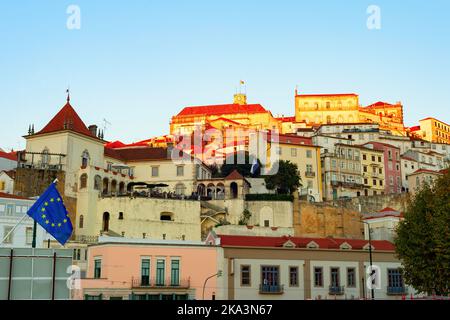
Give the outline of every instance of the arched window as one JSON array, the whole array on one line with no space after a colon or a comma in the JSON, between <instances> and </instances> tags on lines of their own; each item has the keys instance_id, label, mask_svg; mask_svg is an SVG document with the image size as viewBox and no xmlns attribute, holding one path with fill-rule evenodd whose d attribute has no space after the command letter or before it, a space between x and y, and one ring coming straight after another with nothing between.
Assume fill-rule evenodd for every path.
<instances>
[{"instance_id":1,"label":"arched window","mask_svg":"<svg viewBox=\"0 0 450 320\"><path fill-rule=\"evenodd\" d=\"M232 199L233 198L238 198L238 186L236 182L232 182L230 185L230 190Z\"/></svg>"},{"instance_id":2,"label":"arched window","mask_svg":"<svg viewBox=\"0 0 450 320\"><path fill-rule=\"evenodd\" d=\"M119 194L122 195L125 193L125 184L124 182L120 182L119 187Z\"/></svg>"},{"instance_id":3,"label":"arched window","mask_svg":"<svg viewBox=\"0 0 450 320\"><path fill-rule=\"evenodd\" d=\"M173 213L171 212L161 212L160 216L160 220L163 221L173 221Z\"/></svg>"},{"instance_id":4,"label":"arched window","mask_svg":"<svg viewBox=\"0 0 450 320\"><path fill-rule=\"evenodd\" d=\"M123 212L119 212L119 217L118 218L119 220L123 220L124 219L124 215Z\"/></svg>"},{"instance_id":5,"label":"arched window","mask_svg":"<svg viewBox=\"0 0 450 320\"><path fill-rule=\"evenodd\" d=\"M98 175L97 174L94 178L94 189L97 190L101 190L102 180L100 176Z\"/></svg>"},{"instance_id":6,"label":"arched window","mask_svg":"<svg viewBox=\"0 0 450 320\"><path fill-rule=\"evenodd\" d=\"M116 180L112 180L111 185L111 192L112 194L116 194L117 188L117 182Z\"/></svg>"},{"instance_id":7,"label":"arched window","mask_svg":"<svg viewBox=\"0 0 450 320\"><path fill-rule=\"evenodd\" d=\"M109 231L109 224L110 214L108 212L104 212L103 217L103 219L102 230L106 232Z\"/></svg>"},{"instance_id":8,"label":"arched window","mask_svg":"<svg viewBox=\"0 0 450 320\"><path fill-rule=\"evenodd\" d=\"M186 188L184 184L182 183L178 183L175 187L175 193L178 195L184 195L185 193Z\"/></svg>"},{"instance_id":9,"label":"arched window","mask_svg":"<svg viewBox=\"0 0 450 320\"><path fill-rule=\"evenodd\" d=\"M107 194L109 193L109 180L108 178L104 178L103 181L103 191L102 193L106 195Z\"/></svg>"},{"instance_id":10,"label":"arched window","mask_svg":"<svg viewBox=\"0 0 450 320\"><path fill-rule=\"evenodd\" d=\"M86 149L82 154L82 167L85 168L88 166L90 157L89 154L89 153Z\"/></svg>"},{"instance_id":11,"label":"arched window","mask_svg":"<svg viewBox=\"0 0 450 320\"><path fill-rule=\"evenodd\" d=\"M49 150L50 149L46 148L42 151L41 158L42 164L45 165L49 164L50 160Z\"/></svg>"},{"instance_id":12,"label":"arched window","mask_svg":"<svg viewBox=\"0 0 450 320\"><path fill-rule=\"evenodd\" d=\"M85 173L81 175L80 180L80 189L83 189L87 187L88 175Z\"/></svg>"},{"instance_id":13,"label":"arched window","mask_svg":"<svg viewBox=\"0 0 450 320\"><path fill-rule=\"evenodd\" d=\"M83 228L84 222L84 216L82 215L80 215L79 220L79 227L80 229Z\"/></svg>"}]
</instances>

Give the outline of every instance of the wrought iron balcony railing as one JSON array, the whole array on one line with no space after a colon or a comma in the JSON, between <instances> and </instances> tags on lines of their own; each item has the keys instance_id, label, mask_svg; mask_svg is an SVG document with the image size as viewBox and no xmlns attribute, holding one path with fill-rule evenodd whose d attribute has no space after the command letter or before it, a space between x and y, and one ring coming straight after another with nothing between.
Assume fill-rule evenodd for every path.
<instances>
[{"instance_id":1,"label":"wrought iron balcony railing","mask_svg":"<svg viewBox=\"0 0 450 320\"><path fill-rule=\"evenodd\" d=\"M329 294L334 295L343 295L344 293L344 286L329 285Z\"/></svg>"},{"instance_id":2,"label":"wrought iron balcony railing","mask_svg":"<svg viewBox=\"0 0 450 320\"><path fill-rule=\"evenodd\" d=\"M155 278L143 277L138 278L132 278L132 288L179 288L186 289L190 288L190 278L176 279L167 278L163 279Z\"/></svg>"},{"instance_id":3,"label":"wrought iron balcony railing","mask_svg":"<svg viewBox=\"0 0 450 320\"><path fill-rule=\"evenodd\" d=\"M270 285L260 284L259 288L259 292L263 294L280 294L284 292L284 285Z\"/></svg>"},{"instance_id":4,"label":"wrought iron balcony railing","mask_svg":"<svg viewBox=\"0 0 450 320\"><path fill-rule=\"evenodd\" d=\"M400 286L402 287L387 287L387 294L390 295L400 295L407 294L408 292L407 288L404 286Z\"/></svg>"}]
</instances>

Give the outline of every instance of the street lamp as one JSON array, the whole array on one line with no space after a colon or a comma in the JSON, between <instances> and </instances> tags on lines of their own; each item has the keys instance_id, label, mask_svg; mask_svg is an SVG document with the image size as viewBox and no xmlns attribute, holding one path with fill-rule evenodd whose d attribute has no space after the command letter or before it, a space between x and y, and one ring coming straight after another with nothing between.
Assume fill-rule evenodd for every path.
<instances>
[{"instance_id":1,"label":"street lamp","mask_svg":"<svg viewBox=\"0 0 450 320\"><path fill-rule=\"evenodd\" d=\"M205 281L203 287L202 300L204 300L205 292L205 288L208 280L216 276L218 277L222 276L222 270L219 270L218 272L212 275L205 279Z\"/></svg>"},{"instance_id":2,"label":"street lamp","mask_svg":"<svg viewBox=\"0 0 450 320\"><path fill-rule=\"evenodd\" d=\"M366 221L353 219L355 221L357 221L361 223L367 224L368 228L368 232L369 250L369 258L371 274L372 274L373 270L372 265L372 252L371 235L371 231L370 224L367 222ZM371 299L373 300L375 299L374 294L374 289L372 285L371 288Z\"/></svg>"}]
</instances>

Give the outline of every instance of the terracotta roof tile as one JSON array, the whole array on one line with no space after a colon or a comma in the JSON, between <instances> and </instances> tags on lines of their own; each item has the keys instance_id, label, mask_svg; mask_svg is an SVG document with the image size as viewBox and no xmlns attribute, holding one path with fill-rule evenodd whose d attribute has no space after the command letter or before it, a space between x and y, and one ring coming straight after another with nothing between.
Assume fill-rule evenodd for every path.
<instances>
[{"instance_id":1,"label":"terracotta roof tile","mask_svg":"<svg viewBox=\"0 0 450 320\"><path fill-rule=\"evenodd\" d=\"M16 199L23 200L33 200L29 198L28 198L15 195L11 194L8 194L0 192L0 198Z\"/></svg>"},{"instance_id":2,"label":"terracotta roof tile","mask_svg":"<svg viewBox=\"0 0 450 320\"><path fill-rule=\"evenodd\" d=\"M83 135L98 139L97 137L90 132L86 126L72 106L67 102L64 106L50 121L43 129L35 134L42 134L56 132L66 130L70 130L78 133Z\"/></svg>"},{"instance_id":3,"label":"terracotta roof tile","mask_svg":"<svg viewBox=\"0 0 450 320\"><path fill-rule=\"evenodd\" d=\"M0 151L0 158L8 159L9 160L13 161L17 161L17 153L15 152L9 152L9 153L2 151Z\"/></svg>"},{"instance_id":4,"label":"terracotta roof tile","mask_svg":"<svg viewBox=\"0 0 450 320\"><path fill-rule=\"evenodd\" d=\"M249 236L225 235L219 235L221 246L230 246L253 247L281 247L289 240L295 244L297 248L305 248L312 241L316 242L319 246L319 249L337 249L345 242L349 244L353 249L360 250L364 248L368 244L368 240L358 239L328 238L318 238L296 237L291 237L287 236L277 237ZM372 246L377 250L395 251L395 247L391 242L383 240L372 240Z\"/></svg>"},{"instance_id":5,"label":"terracotta roof tile","mask_svg":"<svg viewBox=\"0 0 450 320\"><path fill-rule=\"evenodd\" d=\"M266 113L270 112L263 107L259 104L249 104L245 105L235 104L226 104L222 105L215 105L197 106L193 106L185 107L177 116L209 115L237 114L243 114Z\"/></svg>"},{"instance_id":6,"label":"terracotta roof tile","mask_svg":"<svg viewBox=\"0 0 450 320\"><path fill-rule=\"evenodd\" d=\"M225 180L241 180L245 178L235 169L236 170L233 170L226 178L225 176Z\"/></svg>"}]
</instances>

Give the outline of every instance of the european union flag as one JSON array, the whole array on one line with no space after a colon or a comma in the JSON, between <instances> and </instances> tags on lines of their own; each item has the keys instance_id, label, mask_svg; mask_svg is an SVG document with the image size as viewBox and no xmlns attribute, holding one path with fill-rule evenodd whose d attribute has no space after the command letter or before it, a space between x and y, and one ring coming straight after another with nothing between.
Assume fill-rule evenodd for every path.
<instances>
[{"instance_id":1,"label":"european union flag","mask_svg":"<svg viewBox=\"0 0 450 320\"><path fill-rule=\"evenodd\" d=\"M71 236L73 229L71 222L61 196L56 188L55 182L53 182L28 211L27 214L32 218L57 240L60 244L64 245Z\"/></svg>"}]
</instances>

